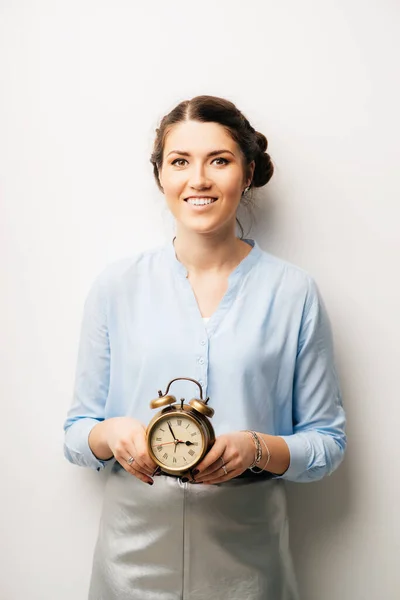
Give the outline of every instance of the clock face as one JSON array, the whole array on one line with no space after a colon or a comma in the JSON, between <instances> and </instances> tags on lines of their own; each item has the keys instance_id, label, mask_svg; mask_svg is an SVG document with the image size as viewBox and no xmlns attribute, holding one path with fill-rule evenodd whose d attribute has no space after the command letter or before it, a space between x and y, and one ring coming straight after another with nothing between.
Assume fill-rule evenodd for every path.
<instances>
[{"instance_id":1,"label":"clock face","mask_svg":"<svg viewBox=\"0 0 400 600\"><path fill-rule=\"evenodd\" d=\"M185 415L180 414L176 415L172 414L168 414L154 424L151 430L149 441L153 452L159 463L169 469L186 470L198 462L203 450L203 437L201 427L191 418Z\"/></svg>"}]
</instances>

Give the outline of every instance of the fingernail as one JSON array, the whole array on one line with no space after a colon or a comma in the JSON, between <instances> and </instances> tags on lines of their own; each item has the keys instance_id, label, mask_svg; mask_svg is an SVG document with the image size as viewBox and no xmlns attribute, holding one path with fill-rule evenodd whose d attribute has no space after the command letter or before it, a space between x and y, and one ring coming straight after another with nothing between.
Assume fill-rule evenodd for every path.
<instances>
[{"instance_id":1,"label":"fingernail","mask_svg":"<svg viewBox=\"0 0 400 600\"><path fill-rule=\"evenodd\" d=\"M192 474L194 475L192 476L196 476L200 471L198 469L194 469L196 470L193 470Z\"/></svg>"},{"instance_id":2,"label":"fingernail","mask_svg":"<svg viewBox=\"0 0 400 600\"><path fill-rule=\"evenodd\" d=\"M153 485L154 482L146 482L150 485Z\"/></svg>"},{"instance_id":3,"label":"fingernail","mask_svg":"<svg viewBox=\"0 0 400 600\"><path fill-rule=\"evenodd\" d=\"M181 480L184 484L185 483L189 481L189 478L186 477L182 477L184 478L181 478Z\"/></svg>"}]
</instances>

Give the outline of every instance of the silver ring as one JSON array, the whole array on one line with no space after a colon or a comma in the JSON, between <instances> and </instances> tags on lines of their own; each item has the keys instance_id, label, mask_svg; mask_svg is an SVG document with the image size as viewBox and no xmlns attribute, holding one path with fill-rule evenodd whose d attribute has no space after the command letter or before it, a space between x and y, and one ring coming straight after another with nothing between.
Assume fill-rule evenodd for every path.
<instances>
[{"instance_id":1,"label":"silver ring","mask_svg":"<svg viewBox=\"0 0 400 600\"><path fill-rule=\"evenodd\" d=\"M222 466L221 467L225 475L227 475L227 473L228 473L226 468L225 463L222 456L220 458L222 462Z\"/></svg>"},{"instance_id":2,"label":"silver ring","mask_svg":"<svg viewBox=\"0 0 400 600\"><path fill-rule=\"evenodd\" d=\"M128 461L126 461L128 465L132 465L133 461L134 463L134 459L131 455L127 460Z\"/></svg>"}]
</instances>

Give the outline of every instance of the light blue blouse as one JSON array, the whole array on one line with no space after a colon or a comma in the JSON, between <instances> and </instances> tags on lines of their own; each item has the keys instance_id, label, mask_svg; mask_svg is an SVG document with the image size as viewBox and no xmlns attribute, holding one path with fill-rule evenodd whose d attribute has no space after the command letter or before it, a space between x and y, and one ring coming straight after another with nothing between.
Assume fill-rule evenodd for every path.
<instances>
[{"instance_id":1,"label":"light blue blouse","mask_svg":"<svg viewBox=\"0 0 400 600\"><path fill-rule=\"evenodd\" d=\"M148 405L175 377L189 377L198 380L215 413L212 421L217 436L227 432L248 429L283 437L290 449L290 466L280 478L302 482L317 480L332 473L342 461L346 446L345 418L340 387L335 366L330 322L318 288L312 277L302 269L262 250L254 240L247 239L252 249L230 275L227 292L207 323L203 321L185 267L178 261L172 243L117 261L106 267L93 283L85 303L81 332L72 405L65 421L65 457L73 463L99 470L107 463L95 458L88 444L89 431L100 421L114 416L132 416L147 424L155 413ZM198 396L198 387L189 381L172 383L170 391L178 399Z\"/></svg>"}]
</instances>

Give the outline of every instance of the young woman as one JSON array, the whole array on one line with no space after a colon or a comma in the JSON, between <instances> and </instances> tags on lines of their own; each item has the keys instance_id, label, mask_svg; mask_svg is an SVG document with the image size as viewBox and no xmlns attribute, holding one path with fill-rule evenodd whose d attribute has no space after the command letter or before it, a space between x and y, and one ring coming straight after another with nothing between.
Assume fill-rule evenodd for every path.
<instances>
[{"instance_id":1,"label":"young woman","mask_svg":"<svg viewBox=\"0 0 400 600\"><path fill-rule=\"evenodd\" d=\"M316 283L305 271L262 250L254 240L236 237L236 213L250 188L264 186L274 174L265 136L255 130L231 101L202 95L181 103L163 118L157 131L152 159L155 178L176 221L176 238L167 244L108 266L95 281L85 303L73 402L65 424L65 455L71 462L99 470L111 459L89 593L90 600L228 600L293 600L299 598L289 550L284 481L312 482L332 473L341 462L346 448L345 418L335 365L330 322ZM153 415L148 403L176 376L197 379L215 411L212 421L216 434L216 442L189 478L177 478L158 472L146 446L146 427ZM198 394L190 382L177 381L171 394L189 399Z\"/></svg>"}]
</instances>

